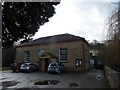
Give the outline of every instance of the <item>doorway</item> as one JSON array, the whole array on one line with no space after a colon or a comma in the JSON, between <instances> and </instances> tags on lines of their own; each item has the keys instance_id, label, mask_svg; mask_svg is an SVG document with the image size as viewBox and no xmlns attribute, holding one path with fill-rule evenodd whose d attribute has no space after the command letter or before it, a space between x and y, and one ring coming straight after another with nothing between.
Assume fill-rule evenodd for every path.
<instances>
[{"instance_id":1,"label":"doorway","mask_svg":"<svg viewBox=\"0 0 120 90\"><path fill-rule=\"evenodd\" d=\"M49 58L45 58L45 70L46 72L49 64Z\"/></svg>"}]
</instances>

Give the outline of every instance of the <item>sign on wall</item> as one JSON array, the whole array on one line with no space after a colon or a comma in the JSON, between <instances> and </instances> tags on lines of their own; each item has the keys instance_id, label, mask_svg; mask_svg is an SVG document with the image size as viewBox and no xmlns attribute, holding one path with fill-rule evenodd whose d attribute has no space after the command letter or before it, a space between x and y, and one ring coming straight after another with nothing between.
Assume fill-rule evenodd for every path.
<instances>
[{"instance_id":1,"label":"sign on wall","mask_svg":"<svg viewBox=\"0 0 120 90\"><path fill-rule=\"evenodd\" d=\"M83 62L82 59L75 59L75 66L77 67L82 66Z\"/></svg>"}]
</instances>

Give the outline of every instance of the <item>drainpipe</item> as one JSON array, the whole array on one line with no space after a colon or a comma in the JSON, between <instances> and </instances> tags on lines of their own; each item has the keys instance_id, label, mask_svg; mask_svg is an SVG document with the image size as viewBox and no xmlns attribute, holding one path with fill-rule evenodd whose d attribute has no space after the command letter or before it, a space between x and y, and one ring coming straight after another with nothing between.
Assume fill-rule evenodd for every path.
<instances>
[{"instance_id":1,"label":"drainpipe","mask_svg":"<svg viewBox=\"0 0 120 90\"><path fill-rule=\"evenodd\" d=\"M83 60L84 72L85 70L85 50L84 47L85 49L84 44L84 40L83 43Z\"/></svg>"}]
</instances>

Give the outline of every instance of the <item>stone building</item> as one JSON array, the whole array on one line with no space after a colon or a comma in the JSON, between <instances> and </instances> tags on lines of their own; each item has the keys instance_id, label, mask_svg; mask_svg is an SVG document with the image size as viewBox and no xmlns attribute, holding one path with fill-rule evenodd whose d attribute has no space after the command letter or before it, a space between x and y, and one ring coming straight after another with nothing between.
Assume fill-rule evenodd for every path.
<instances>
[{"instance_id":1,"label":"stone building","mask_svg":"<svg viewBox=\"0 0 120 90\"><path fill-rule=\"evenodd\" d=\"M37 39L27 43L21 44L16 46L16 62L24 62L28 61L30 62L37 63L39 66L40 71L46 71L47 69L48 64L51 62L56 62L54 61L62 62L65 66L67 71L84 71L88 69L89 69L89 62L90 58L89 49L89 45L87 41L84 38L77 36L69 34L59 34L61 35L57 35L45 37Z\"/></svg>"}]
</instances>

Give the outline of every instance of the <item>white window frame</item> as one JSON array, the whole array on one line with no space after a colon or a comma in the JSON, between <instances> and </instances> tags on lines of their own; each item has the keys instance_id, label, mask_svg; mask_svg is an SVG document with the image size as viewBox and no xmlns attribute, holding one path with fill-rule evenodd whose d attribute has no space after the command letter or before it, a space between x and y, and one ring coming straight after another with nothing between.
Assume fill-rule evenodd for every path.
<instances>
[{"instance_id":1,"label":"white window frame","mask_svg":"<svg viewBox=\"0 0 120 90\"><path fill-rule=\"evenodd\" d=\"M28 51L24 51L24 62L29 61L30 52Z\"/></svg>"},{"instance_id":2,"label":"white window frame","mask_svg":"<svg viewBox=\"0 0 120 90\"><path fill-rule=\"evenodd\" d=\"M68 62L67 57L67 48L60 48L59 51L59 61L62 62ZM62 58L61 59L61 57L62 57Z\"/></svg>"}]
</instances>

